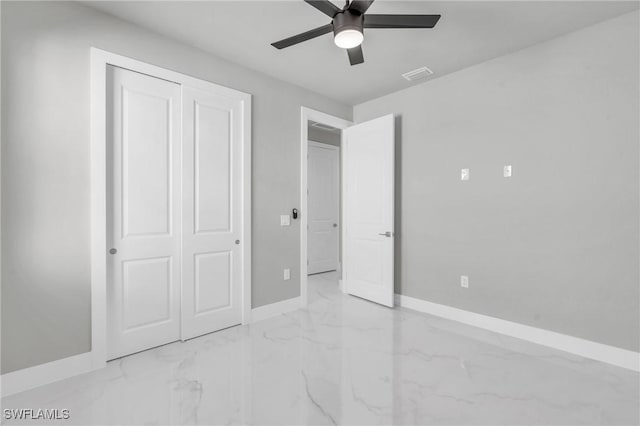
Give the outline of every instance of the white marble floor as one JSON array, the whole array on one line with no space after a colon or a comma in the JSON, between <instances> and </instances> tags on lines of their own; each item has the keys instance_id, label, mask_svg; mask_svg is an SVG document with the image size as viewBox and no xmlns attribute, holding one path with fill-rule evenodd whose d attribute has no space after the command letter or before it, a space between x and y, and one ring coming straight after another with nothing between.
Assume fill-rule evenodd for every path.
<instances>
[{"instance_id":1,"label":"white marble floor","mask_svg":"<svg viewBox=\"0 0 640 426\"><path fill-rule=\"evenodd\" d=\"M218 424L296 425L315 424L371 425L408 424L435 425L573 425L582 424L639 425L639 375L630 371L404 309L389 309L339 293L334 273L310 277L310 308L247 326L239 326L185 342L171 344L109 363L107 368L2 399L3 408L54 408L70 410L70 419L57 423L85 425Z\"/></svg>"}]
</instances>

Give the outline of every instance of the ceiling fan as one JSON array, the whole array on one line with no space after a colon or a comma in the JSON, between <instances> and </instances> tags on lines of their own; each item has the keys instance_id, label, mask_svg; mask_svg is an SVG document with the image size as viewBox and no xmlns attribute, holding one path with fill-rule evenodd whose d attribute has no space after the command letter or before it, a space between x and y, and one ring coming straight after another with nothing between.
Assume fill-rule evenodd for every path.
<instances>
[{"instance_id":1,"label":"ceiling fan","mask_svg":"<svg viewBox=\"0 0 640 426\"><path fill-rule=\"evenodd\" d=\"M364 39L364 28L371 29L398 28L433 28L442 15L398 15L376 14L365 14L374 0L346 0L345 6L341 9L328 0L303 0L307 3L332 18L332 22L328 24L282 40L272 43L275 48L282 49L317 37L333 31L335 44L339 47L347 50L351 66L365 62L361 45Z\"/></svg>"}]
</instances>

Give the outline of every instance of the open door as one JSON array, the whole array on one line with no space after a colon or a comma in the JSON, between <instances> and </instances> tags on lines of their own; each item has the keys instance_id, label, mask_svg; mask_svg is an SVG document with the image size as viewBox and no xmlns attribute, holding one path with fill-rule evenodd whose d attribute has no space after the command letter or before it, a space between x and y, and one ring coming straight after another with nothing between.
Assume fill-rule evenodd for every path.
<instances>
[{"instance_id":1,"label":"open door","mask_svg":"<svg viewBox=\"0 0 640 426\"><path fill-rule=\"evenodd\" d=\"M342 143L343 149L343 281L345 292L393 308L394 295L394 116L390 114L370 121L355 125L344 130Z\"/></svg>"}]
</instances>

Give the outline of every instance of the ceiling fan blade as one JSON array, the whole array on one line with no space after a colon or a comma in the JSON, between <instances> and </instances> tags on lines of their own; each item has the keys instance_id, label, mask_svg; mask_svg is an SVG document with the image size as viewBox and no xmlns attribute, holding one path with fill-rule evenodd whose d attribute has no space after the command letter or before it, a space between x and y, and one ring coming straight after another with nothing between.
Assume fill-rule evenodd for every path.
<instances>
[{"instance_id":1,"label":"ceiling fan blade","mask_svg":"<svg viewBox=\"0 0 640 426\"><path fill-rule=\"evenodd\" d=\"M433 28L441 17L441 15L390 15L368 14L364 16L364 28Z\"/></svg>"},{"instance_id":2,"label":"ceiling fan blade","mask_svg":"<svg viewBox=\"0 0 640 426\"><path fill-rule=\"evenodd\" d=\"M350 10L356 11L362 15L363 14L367 11L373 2L375 0L352 0L348 8Z\"/></svg>"},{"instance_id":3,"label":"ceiling fan blade","mask_svg":"<svg viewBox=\"0 0 640 426\"><path fill-rule=\"evenodd\" d=\"M361 45L347 50L348 55L351 66L363 63L364 61L362 47Z\"/></svg>"},{"instance_id":4,"label":"ceiling fan blade","mask_svg":"<svg viewBox=\"0 0 640 426\"><path fill-rule=\"evenodd\" d=\"M333 24L328 24L308 31L273 43L271 45L278 49L282 49L317 37L331 32L333 31Z\"/></svg>"},{"instance_id":5,"label":"ceiling fan blade","mask_svg":"<svg viewBox=\"0 0 640 426\"><path fill-rule=\"evenodd\" d=\"M338 13L342 10L336 6L328 0L303 0L307 3L328 16L332 18Z\"/></svg>"}]
</instances>

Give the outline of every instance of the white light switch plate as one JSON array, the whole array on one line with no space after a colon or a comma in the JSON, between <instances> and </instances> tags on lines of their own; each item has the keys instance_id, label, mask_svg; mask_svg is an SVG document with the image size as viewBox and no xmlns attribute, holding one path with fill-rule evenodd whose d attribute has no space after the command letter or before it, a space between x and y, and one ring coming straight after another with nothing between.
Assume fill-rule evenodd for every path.
<instances>
[{"instance_id":1,"label":"white light switch plate","mask_svg":"<svg viewBox=\"0 0 640 426\"><path fill-rule=\"evenodd\" d=\"M511 165L507 165L505 166L503 171L504 177L511 177L512 175L512 167Z\"/></svg>"},{"instance_id":2,"label":"white light switch plate","mask_svg":"<svg viewBox=\"0 0 640 426\"><path fill-rule=\"evenodd\" d=\"M281 226L290 226L290 215L281 215L281 219L280 222Z\"/></svg>"},{"instance_id":3,"label":"white light switch plate","mask_svg":"<svg viewBox=\"0 0 640 426\"><path fill-rule=\"evenodd\" d=\"M466 288L470 287L469 286L469 280L468 276L464 276L464 275L460 277L460 283L461 287Z\"/></svg>"},{"instance_id":4,"label":"white light switch plate","mask_svg":"<svg viewBox=\"0 0 640 426\"><path fill-rule=\"evenodd\" d=\"M461 169L461 180L464 181L468 181L470 177L470 173L469 169Z\"/></svg>"},{"instance_id":5,"label":"white light switch plate","mask_svg":"<svg viewBox=\"0 0 640 426\"><path fill-rule=\"evenodd\" d=\"M286 268L288 269L284 269L283 274L283 279L286 280L290 280L290 269Z\"/></svg>"}]
</instances>

